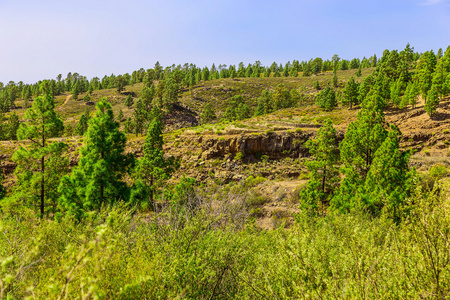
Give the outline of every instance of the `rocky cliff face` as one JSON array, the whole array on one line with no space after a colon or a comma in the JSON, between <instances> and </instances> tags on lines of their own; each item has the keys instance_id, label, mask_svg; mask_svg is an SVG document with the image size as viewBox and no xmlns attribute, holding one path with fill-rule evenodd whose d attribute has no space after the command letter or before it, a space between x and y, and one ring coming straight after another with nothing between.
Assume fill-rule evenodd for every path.
<instances>
[{"instance_id":1,"label":"rocky cliff face","mask_svg":"<svg viewBox=\"0 0 450 300\"><path fill-rule=\"evenodd\" d=\"M305 142L315 134L311 132L289 133L283 132L281 133L257 134L242 134L237 136L225 137L214 137L202 138L202 142L201 146L202 154L201 158L205 160L225 157L230 155L235 156L239 151L246 159L255 159L265 155L272 159L278 159L289 156L294 158L308 155L308 151L304 146Z\"/></svg>"}]
</instances>

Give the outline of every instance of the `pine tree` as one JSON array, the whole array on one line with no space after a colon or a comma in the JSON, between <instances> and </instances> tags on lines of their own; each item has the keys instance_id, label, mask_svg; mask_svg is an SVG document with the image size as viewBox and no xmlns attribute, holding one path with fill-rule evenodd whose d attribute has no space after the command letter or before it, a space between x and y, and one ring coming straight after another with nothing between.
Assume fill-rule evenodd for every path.
<instances>
[{"instance_id":1,"label":"pine tree","mask_svg":"<svg viewBox=\"0 0 450 300\"><path fill-rule=\"evenodd\" d=\"M377 105L370 100L366 100L363 104L361 109L358 113L357 120L350 123L345 134L344 140L340 143L340 153L343 166L341 169L345 177L340 187L339 193L334 196L331 204L333 208L342 211L347 211L356 206L355 199L355 195L364 184L369 171L375 156L375 153L384 141L387 135L386 126L384 115Z\"/></svg>"},{"instance_id":2,"label":"pine tree","mask_svg":"<svg viewBox=\"0 0 450 300\"><path fill-rule=\"evenodd\" d=\"M401 95L400 86L401 84L399 80L396 80L398 81L392 83L390 90L391 90L391 94L390 97L392 101L393 105L399 107L400 105L401 99Z\"/></svg>"},{"instance_id":3,"label":"pine tree","mask_svg":"<svg viewBox=\"0 0 450 300\"><path fill-rule=\"evenodd\" d=\"M178 161L171 157L167 159L164 156L163 143L163 124L161 118L161 111L156 107L152 112L152 119L149 125L145 141L143 147L144 156L138 160L137 165L134 171L135 183L131 193L131 201L134 203L147 203L148 206L152 206L154 199L156 193L171 176L172 173L177 169L179 165Z\"/></svg>"},{"instance_id":4,"label":"pine tree","mask_svg":"<svg viewBox=\"0 0 450 300\"><path fill-rule=\"evenodd\" d=\"M144 126L147 119L148 114L141 99L138 99L134 110L133 125L134 131L136 135L138 135L142 134L144 130Z\"/></svg>"},{"instance_id":5,"label":"pine tree","mask_svg":"<svg viewBox=\"0 0 450 300\"><path fill-rule=\"evenodd\" d=\"M338 87L338 78L336 73L334 73L332 83L333 83L333 87L336 88Z\"/></svg>"},{"instance_id":6,"label":"pine tree","mask_svg":"<svg viewBox=\"0 0 450 300\"><path fill-rule=\"evenodd\" d=\"M88 128L88 124L90 119L90 114L89 109L86 108L84 113L80 118L78 123L75 129L75 134L78 135L84 135Z\"/></svg>"},{"instance_id":7,"label":"pine tree","mask_svg":"<svg viewBox=\"0 0 450 300\"><path fill-rule=\"evenodd\" d=\"M320 90L320 85L318 80L317 79L313 86L316 90Z\"/></svg>"},{"instance_id":8,"label":"pine tree","mask_svg":"<svg viewBox=\"0 0 450 300\"><path fill-rule=\"evenodd\" d=\"M408 95L409 100L409 104L413 106L414 109L417 103L417 99L420 93L419 86L414 82L412 82L411 85L409 92L409 97Z\"/></svg>"},{"instance_id":9,"label":"pine tree","mask_svg":"<svg viewBox=\"0 0 450 300\"><path fill-rule=\"evenodd\" d=\"M429 90L431 89L433 76L436 64L436 57L432 51L427 51L422 54L417 65L417 69L416 76L420 90L425 98L427 95Z\"/></svg>"},{"instance_id":10,"label":"pine tree","mask_svg":"<svg viewBox=\"0 0 450 300\"><path fill-rule=\"evenodd\" d=\"M444 60L440 59L437 63L435 71L433 75L432 84L435 85L439 96L443 96L445 94L444 87L445 81L448 74L444 65Z\"/></svg>"},{"instance_id":11,"label":"pine tree","mask_svg":"<svg viewBox=\"0 0 450 300\"><path fill-rule=\"evenodd\" d=\"M121 122L124 117L124 113L123 113L122 109L120 109L117 116L117 121L120 122Z\"/></svg>"},{"instance_id":12,"label":"pine tree","mask_svg":"<svg viewBox=\"0 0 450 300\"><path fill-rule=\"evenodd\" d=\"M84 97L83 96L83 101L86 102L86 103L91 101L91 98L89 93L86 93Z\"/></svg>"},{"instance_id":13,"label":"pine tree","mask_svg":"<svg viewBox=\"0 0 450 300\"><path fill-rule=\"evenodd\" d=\"M20 125L20 123L18 115L14 112L9 116L8 124L7 122L5 130L6 136L6 140L17 140L17 131Z\"/></svg>"},{"instance_id":14,"label":"pine tree","mask_svg":"<svg viewBox=\"0 0 450 300\"><path fill-rule=\"evenodd\" d=\"M64 176L61 181L58 190L61 194L59 201L60 206L69 214L73 215L78 218L82 218L87 212L100 209L102 205L108 204L112 204L120 200L127 200L129 191L125 183L122 179L132 165L133 160L131 156L123 154L126 143L126 137L119 129L119 124L115 121L111 105L103 98L96 104L96 111L94 116L89 123L89 127L85 135L84 144L80 151L80 158L78 166L74 167L70 176Z\"/></svg>"},{"instance_id":15,"label":"pine tree","mask_svg":"<svg viewBox=\"0 0 450 300\"><path fill-rule=\"evenodd\" d=\"M124 127L124 129L125 133L129 134L134 132L134 128L133 125L134 125L132 120L131 117L128 117L125 122Z\"/></svg>"},{"instance_id":16,"label":"pine tree","mask_svg":"<svg viewBox=\"0 0 450 300\"><path fill-rule=\"evenodd\" d=\"M345 106L349 106L352 110L352 106L357 104L358 103L359 89L359 84L354 81L353 75L347 82L344 89L343 94L342 104Z\"/></svg>"},{"instance_id":17,"label":"pine tree","mask_svg":"<svg viewBox=\"0 0 450 300\"><path fill-rule=\"evenodd\" d=\"M204 105L202 113L200 116L203 125L204 124L209 123L217 118L214 111L211 106L211 103L209 102Z\"/></svg>"},{"instance_id":18,"label":"pine tree","mask_svg":"<svg viewBox=\"0 0 450 300\"><path fill-rule=\"evenodd\" d=\"M409 170L408 164L409 160L409 151L404 152L400 151L399 141L401 137L401 133L396 126L392 126L386 138L375 153L373 161L365 183L364 189L369 196L366 198L365 209L376 215L383 209L387 212L387 214L395 220L399 221L401 217L401 208L405 199L409 194L411 188L410 181L412 174Z\"/></svg>"},{"instance_id":19,"label":"pine tree","mask_svg":"<svg viewBox=\"0 0 450 300\"><path fill-rule=\"evenodd\" d=\"M45 167L49 156L58 155L64 150L65 144L58 142L49 142L48 139L52 137L59 136L63 131L63 123L56 114L54 110L55 107L52 96L45 95L34 100L32 107L25 112L25 119L29 121L21 124L17 133L20 140L27 140L31 141L30 145L26 148L21 146L13 155L13 159L18 165L15 171L16 176L18 180L17 190L22 193L27 193L22 197L28 205L37 205L39 208L40 216L43 217L45 213L46 195L46 180L48 176L52 171Z\"/></svg>"},{"instance_id":20,"label":"pine tree","mask_svg":"<svg viewBox=\"0 0 450 300\"><path fill-rule=\"evenodd\" d=\"M356 73L354 74L358 77L361 77L362 75L361 64L360 64Z\"/></svg>"},{"instance_id":21,"label":"pine tree","mask_svg":"<svg viewBox=\"0 0 450 300\"><path fill-rule=\"evenodd\" d=\"M437 86L433 84L427 95L427 99L424 108L427 113L430 117L435 113L439 105L439 99L438 90Z\"/></svg>"},{"instance_id":22,"label":"pine tree","mask_svg":"<svg viewBox=\"0 0 450 300\"><path fill-rule=\"evenodd\" d=\"M124 105L128 107L129 109L132 105L133 107L134 102L133 98L129 93L129 96L128 94L124 103Z\"/></svg>"},{"instance_id":23,"label":"pine tree","mask_svg":"<svg viewBox=\"0 0 450 300\"><path fill-rule=\"evenodd\" d=\"M287 108L291 106L290 92L289 91L284 84L279 84L275 89L274 93L272 95L272 99L276 110L284 108Z\"/></svg>"},{"instance_id":24,"label":"pine tree","mask_svg":"<svg viewBox=\"0 0 450 300\"><path fill-rule=\"evenodd\" d=\"M153 100L155 93L155 86L153 85L151 85L151 87L144 86L140 93L140 95L139 100L140 98L146 110L149 111L151 110Z\"/></svg>"},{"instance_id":25,"label":"pine tree","mask_svg":"<svg viewBox=\"0 0 450 300\"><path fill-rule=\"evenodd\" d=\"M336 95L334 90L328 85L325 90L322 91L317 95L316 100L316 105L326 110L326 111L330 111L337 107Z\"/></svg>"},{"instance_id":26,"label":"pine tree","mask_svg":"<svg viewBox=\"0 0 450 300\"><path fill-rule=\"evenodd\" d=\"M73 86L72 88L71 95L72 93L72 98L73 100L77 100L80 92L80 87L78 79Z\"/></svg>"},{"instance_id":27,"label":"pine tree","mask_svg":"<svg viewBox=\"0 0 450 300\"><path fill-rule=\"evenodd\" d=\"M310 180L305 188L301 193L301 207L311 212L316 211L322 203L322 205L332 197L334 190L334 186L339 180L339 173L338 169L339 153L336 142L336 131L334 128L330 119L326 119L323 125L318 131L315 139L310 139L305 145L314 159L306 164L308 170L310 175Z\"/></svg>"}]
</instances>

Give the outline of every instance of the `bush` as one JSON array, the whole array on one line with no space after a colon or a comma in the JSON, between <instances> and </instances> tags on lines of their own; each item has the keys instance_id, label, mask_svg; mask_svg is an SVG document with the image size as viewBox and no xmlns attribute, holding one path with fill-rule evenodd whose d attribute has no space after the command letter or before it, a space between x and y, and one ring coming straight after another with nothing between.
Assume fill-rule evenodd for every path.
<instances>
[{"instance_id":1,"label":"bush","mask_svg":"<svg viewBox=\"0 0 450 300\"><path fill-rule=\"evenodd\" d=\"M242 160L244 157L243 153L240 151L238 152L237 152L234 158L236 160Z\"/></svg>"}]
</instances>

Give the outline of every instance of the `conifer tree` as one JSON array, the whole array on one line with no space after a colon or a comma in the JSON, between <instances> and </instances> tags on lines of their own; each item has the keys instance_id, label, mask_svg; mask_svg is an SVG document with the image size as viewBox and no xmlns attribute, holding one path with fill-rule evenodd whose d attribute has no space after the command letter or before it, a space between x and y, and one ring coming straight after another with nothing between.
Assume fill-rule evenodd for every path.
<instances>
[{"instance_id":1,"label":"conifer tree","mask_svg":"<svg viewBox=\"0 0 450 300\"><path fill-rule=\"evenodd\" d=\"M202 113L200 116L202 123L205 124L210 122L216 119L216 116L214 111L211 106L211 103L209 102L204 105Z\"/></svg>"},{"instance_id":2,"label":"conifer tree","mask_svg":"<svg viewBox=\"0 0 450 300\"><path fill-rule=\"evenodd\" d=\"M128 190L126 184L122 179L132 165L132 156L123 154L126 143L126 137L119 129L119 124L115 121L111 105L103 98L96 104L96 111L94 117L90 120L88 129L85 135L84 144L80 151L80 158L78 166L74 167L70 176L64 176L61 181L58 190L61 194L59 201L60 206L68 213L81 219L87 212L100 209L103 204L112 204L120 200L128 200Z\"/></svg>"},{"instance_id":3,"label":"conifer tree","mask_svg":"<svg viewBox=\"0 0 450 300\"><path fill-rule=\"evenodd\" d=\"M89 109L86 108L84 113L80 118L78 123L75 129L75 134L78 135L84 135L88 128L88 123L90 119L90 114Z\"/></svg>"},{"instance_id":4,"label":"conifer tree","mask_svg":"<svg viewBox=\"0 0 450 300\"><path fill-rule=\"evenodd\" d=\"M120 122L121 122L124 117L124 113L123 113L122 109L120 109L117 116L117 121Z\"/></svg>"},{"instance_id":5,"label":"conifer tree","mask_svg":"<svg viewBox=\"0 0 450 300\"><path fill-rule=\"evenodd\" d=\"M320 85L318 80L317 79L313 86L316 90L320 90Z\"/></svg>"},{"instance_id":6,"label":"conifer tree","mask_svg":"<svg viewBox=\"0 0 450 300\"><path fill-rule=\"evenodd\" d=\"M144 126L147 119L148 114L141 99L138 99L138 100L135 107L133 117L133 126L135 134L138 135L142 134L144 130Z\"/></svg>"},{"instance_id":7,"label":"conifer tree","mask_svg":"<svg viewBox=\"0 0 450 300\"><path fill-rule=\"evenodd\" d=\"M289 93L289 91L284 84L279 84L275 89L274 93L272 95L274 106L276 110L284 108L291 107L290 91Z\"/></svg>"},{"instance_id":8,"label":"conifer tree","mask_svg":"<svg viewBox=\"0 0 450 300\"><path fill-rule=\"evenodd\" d=\"M159 188L161 188L165 181L169 179L172 173L177 169L179 165L178 161L171 157L167 159L164 156L163 143L163 127L161 111L156 106L152 113L152 119L149 125L145 141L143 147L144 156L138 161L134 172L134 176L136 181L131 193L131 201L134 203L145 203L149 206L153 205L154 198Z\"/></svg>"},{"instance_id":9,"label":"conifer tree","mask_svg":"<svg viewBox=\"0 0 450 300\"><path fill-rule=\"evenodd\" d=\"M132 105L133 107L134 102L133 98L129 93L129 96L128 94L124 103L124 105L128 107L129 109Z\"/></svg>"},{"instance_id":10,"label":"conifer tree","mask_svg":"<svg viewBox=\"0 0 450 300\"><path fill-rule=\"evenodd\" d=\"M338 78L336 73L334 73L332 83L333 83L333 87L336 88L338 87Z\"/></svg>"},{"instance_id":11,"label":"conifer tree","mask_svg":"<svg viewBox=\"0 0 450 300\"><path fill-rule=\"evenodd\" d=\"M72 93L72 98L73 100L77 100L80 92L80 85L78 79L73 86L72 88L71 95Z\"/></svg>"},{"instance_id":12,"label":"conifer tree","mask_svg":"<svg viewBox=\"0 0 450 300\"><path fill-rule=\"evenodd\" d=\"M325 90L321 91L317 96L316 101L316 105L328 111L330 111L337 107L336 95L333 89L328 85Z\"/></svg>"},{"instance_id":13,"label":"conifer tree","mask_svg":"<svg viewBox=\"0 0 450 300\"><path fill-rule=\"evenodd\" d=\"M17 190L22 193L21 197L27 205L35 205L39 207L40 216L43 217L45 213L46 193L46 182L49 172L53 171L48 169L46 164L50 155L59 155L65 147L65 143L55 142L48 142L49 138L59 136L63 131L63 122L56 114L54 110L55 105L52 97L48 95L44 95L35 99L32 106L25 113L25 118L27 122L20 125L17 133L20 140L28 140L31 142L27 148L22 146L13 154L13 159L18 165L15 171L16 176L18 180ZM17 192L16 196L20 198Z\"/></svg>"},{"instance_id":14,"label":"conifer tree","mask_svg":"<svg viewBox=\"0 0 450 300\"><path fill-rule=\"evenodd\" d=\"M122 75L118 75L115 79L115 85L117 89L117 92L121 93L124 89L127 83L127 82L126 78Z\"/></svg>"},{"instance_id":15,"label":"conifer tree","mask_svg":"<svg viewBox=\"0 0 450 300\"><path fill-rule=\"evenodd\" d=\"M144 86L140 93L140 95L139 100L140 98L144 106L147 111L150 111L151 109L153 98L155 94L155 86L152 84L150 87Z\"/></svg>"},{"instance_id":16,"label":"conifer tree","mask_svg":"<svg viewBox=\"0 0 450 300\"><path fill-rule=\"evenodd\" d=\"M439 98L437 86L433 84L427 95L427 99L424 108L427 113L430 117L435 113L439 105Z\"/></svg>"},{"instance_id":17,"label":"conifer tree","mask_svg":"<svg viewBox=\"0 0 450 300\"><path fill-rule=\"evenodd\" d=\"M398 81L392 83L390 90L391 90L391 94L390 96L393 105L398 107L400 106L401 98L401 93L400 88L401 90L401 84L399 80L396 80Z\"/></svg>"},{"instance_id":18,"label":"conifer tree","mask_svg":"<svg viewBox=\"0 0 450 300\"><path fill-rule=\"evenodd\" d=\"M409 104L413 106L414 109L417 103L417 99L420 93L419 87L417 83L413 81L410 88L408 97L409 99Z\"/></svg>"},{"instance_id":19,"label":"conifer tree","mask_svg":"<svg viewBox=\"0 0 450 300\"><path fill-rule=\"evenodd\" d=\"M134 125L131 117L128 117L125 122L124 127L124 129L125 133L129 134L134 132Z\"/></svg>"},{"instance_id":20,"label":"conifer tree","mask_svg":"<svg viewBox=\"0 0 450 300\"><path fill-rule=\"evenodd\" d=\"M347 82L344 89L343 94L342 104L346 106L349 106L352 110L352 106L357 104L358 103L359 89L359 84L354 81L353 75Z\"/></svg>"},{"instance_id":21,"label":"conifer tree","mask_svg":"<svg viewBox=\"0 0 450 300\"><path fill-rule=\"evenodd\" d=\"M333 197L332 203L332 207L338 210L347 211L357 205L353 202L356 201L354 195L363 186L375 156L375 153L384 141L387 135L386 126L384 115L377 105L370 100L366 100L363 104L361 109L358 113L357 120L350 123L345 134L344 140L340 143L340 153L343 166L341 170L345 176L338 193Z\"/></svg>"},{"instance_id":22,"label":"conifer tree","mask_svg":"<svg viewBox=\"0 0 450 300\"><path fill-rule=\"evenodd\" d=\"M433 51L427 51L422 54L417 65L417 71L416 76L420 90L425 98L426 98L429 90L431 89L433 76L436 64L436 57Z\"/></svg>"},{"instance_id":23,"label":"conifer tree","mask_svg":"<svg viewBox=\"0 0 450 300\"><path fill-rule=\"evenodd\" d=\"M86 103L91 101L91 98L89 93L86 93L84 97L83 96L83 101L86 102Z\"/></svg>"},{"instance_id":24,"label":"conifer tree","mask_svg":"<svg viewBox=\"0 0 450 300\"><path fill-rule=\"evenodd\" d=\"M6 127L5 130L6 140L17 140L17 131L20 125L20 123L18 115L14 112L9 116L8 122L5 127Z\"/></svg>"},{"instance_id":25,"label":"conifer tree","mask_svg":"<svg viewBox=\"0 0 450 300\"><path fill-rule=\"evenodd\" d=\"M410 183L412 176L408 166L409 156L409 151L402 152L399 145L399 141L401 137L401 133L396 126L392 126L386 138L375 153L371 167L366 179L364 188L368 196L366 196L365 208L373 214L377 214L383 209L393 218L398 221L401 216L401 207L404 201L409 194L411 188Z\"/></svg>"},{"instance_id":26,"label":"conifer tree","mask_svg":"<svg viewBox=\"0 0 450 300\"><path fill-rule=\"evenodd\" d=\"M436 88L439 96L443 96L445 94L444 87L445 81L448 74L446 71L444 64L444 60L442 59L437 62L437 63L435 71L433 75L432 83Z\"/></svg>"},{"instance_id":27,"label":"conifer tree","mask_svg":"<svg viewBox=\"0 0 450 300\"><path fill-rule=\"evenodd\" d=\"M305 189L302 190L301 195L301 207L312 212L316 211L319 206L329 200L333 194L334 190L334 184L339 181L339 173L338 169L339 153L336 142L336 131L334 128L330 119L326 119L323 125L318 131L315 139L310 139L305 145L309 150L309 152L314 159L306 164L310 175L310 179Z\"/></svg>"},{"instance_id":28,"label":"conifer tree","mask_svg":"<svg viewBox=\"0 0 450 300\"><path fill-rule=\"evenodd\" d=\"M362 75L361 68L361 64L360 64L356 73L354 74L358 77L361 77Z\"/></svg>"}]
</instances>

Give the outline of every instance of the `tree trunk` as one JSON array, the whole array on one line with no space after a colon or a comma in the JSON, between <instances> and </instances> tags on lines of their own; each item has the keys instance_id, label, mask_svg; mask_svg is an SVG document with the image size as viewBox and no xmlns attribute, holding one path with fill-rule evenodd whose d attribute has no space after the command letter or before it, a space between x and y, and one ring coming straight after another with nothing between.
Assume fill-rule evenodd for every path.
<instances>
[{"instance_id":1,"label":"tree trunk","mask_svg":"<svg viewBox=\"0 0 450 300\"><path fill-rule=\"evenodd\" d=\"M45 181L44 174L45 168L44 161L44 157L42 157L41 160L41 195L40 210L41 218L45 217L44 216L44 196L45 186L44 188Z\"/></svg>"}]
</instances>

